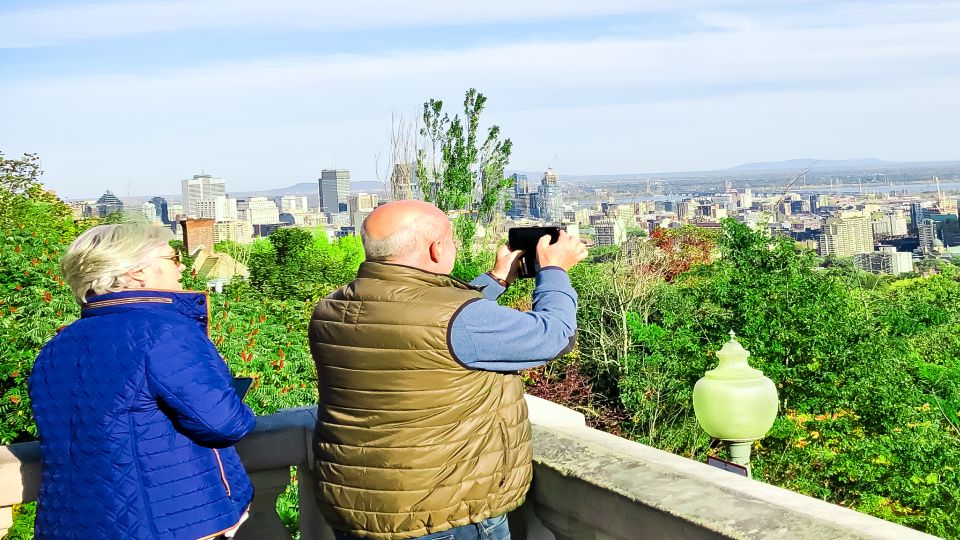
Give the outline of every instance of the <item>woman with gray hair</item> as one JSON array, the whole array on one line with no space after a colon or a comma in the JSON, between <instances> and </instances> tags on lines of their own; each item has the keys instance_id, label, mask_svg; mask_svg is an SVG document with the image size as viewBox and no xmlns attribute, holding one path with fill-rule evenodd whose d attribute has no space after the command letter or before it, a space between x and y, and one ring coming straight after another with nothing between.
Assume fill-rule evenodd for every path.
<instances>
[{"instance_id":1,"label":"woman with gray hair","mask_svg":"<svg viewBox=\"0 0 960 540\"><path fill-rule=\"evenodd\" d=\"M184 291L179 279L184 268L169 241L173 237L168 230L148 224L101 225L85 232L72 243L61 261L63 275L82 308L81 318L65 328L41 349L28 384L41 446L42 474L35 528L36 539L94 538L191 539L231 536L246 518L254 490L232 446L255 427L254 415L232 388L230 371L207 336L208 302L206 293Z\"/></svg>"}]
</instances>

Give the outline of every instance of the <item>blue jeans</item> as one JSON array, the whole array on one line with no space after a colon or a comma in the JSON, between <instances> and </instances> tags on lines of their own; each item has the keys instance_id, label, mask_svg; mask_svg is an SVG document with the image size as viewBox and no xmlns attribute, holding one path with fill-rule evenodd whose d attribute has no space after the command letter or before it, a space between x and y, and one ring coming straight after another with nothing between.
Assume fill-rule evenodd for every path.
<instances>
[{"instance_id":1,"label":"blue jeans","mask_svg":"<svg viewBox=\"0 0 960 540\"><path fill-rule=\"evenodd\" d=\"M489 518L478 523L461 526L411 539L409 540L511 540L506 514L494 517ZM361 537L354 536L347 533L334 530L336 540L366 540Z\"/></svg>"}]
</instances>

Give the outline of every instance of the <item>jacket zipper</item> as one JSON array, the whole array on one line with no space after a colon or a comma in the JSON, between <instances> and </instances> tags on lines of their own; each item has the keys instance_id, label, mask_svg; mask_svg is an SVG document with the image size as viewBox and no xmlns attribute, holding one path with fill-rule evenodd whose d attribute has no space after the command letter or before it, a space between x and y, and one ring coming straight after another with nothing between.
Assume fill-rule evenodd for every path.
<instances>
[{"instance_id":1,"label":"jacket zipper","mask_svg":"<svg viewBox=\"0 0 960 540\"><path fill-rule=\"evenodd\" d=\"M231 488L227 479L221 458L218 449L213 449L218 465L221 477L222 482L226 490L227 497L231 497Z\"/></svg>"},{"instance_id":2,"label":"jacket zipper","mask_svg":"<svg viewBox=\"0 0 960 540\"><path fill-rule=\"evenodd\" d=\"M508 454L509 450L507 433L506 429L507 429L502 419L498 419L498 425L500 432L502 442L503 452L500 468L501 474L501 479L499 485L501 487L505 484L508 471L507 472L508 462Z\"/></svg>"}]
</instances>

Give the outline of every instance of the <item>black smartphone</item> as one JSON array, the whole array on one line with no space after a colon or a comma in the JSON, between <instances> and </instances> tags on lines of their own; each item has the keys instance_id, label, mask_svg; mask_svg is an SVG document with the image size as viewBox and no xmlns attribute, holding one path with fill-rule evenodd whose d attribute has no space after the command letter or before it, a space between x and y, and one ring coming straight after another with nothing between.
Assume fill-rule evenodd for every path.
<instances>
[{"instance_id":1,"label":"black smartphone","mask_svg":"<svg viewBox=\"0 0 960 540\"><path fill-rule=\"evenodd\" d=\"M531 278L536 276L540 269L537 259L536 247L541 237L548 234L551 238L550 244L556 243L559 238L560 231L566 228L561 226L544 226L540 227L513 227L508 230L508 246L511 251L523 249L524 253L520 260L518 278Z\"/></svg>"},{"instance_id":2,"label":"black smartphone","mask_svg":"<svg viewBox=\"0 0 960 540\"><path fill-rule=\"evenodd\" d=\"M234 377L231 382L231 385L240 399L243 400L245 396L248 392L253 382L253 378L247 377Z\"/></svg>"}]
</instances>

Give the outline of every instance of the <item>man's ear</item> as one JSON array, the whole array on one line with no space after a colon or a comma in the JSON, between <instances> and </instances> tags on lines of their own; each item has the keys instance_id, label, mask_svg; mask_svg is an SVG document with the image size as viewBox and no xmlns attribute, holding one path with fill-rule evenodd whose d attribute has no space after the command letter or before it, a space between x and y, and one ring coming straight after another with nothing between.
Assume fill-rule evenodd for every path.
<instances>
[{"instance_id":1,"label":"man's ear","mask_svg":"<svg viewBox=\"0 0 960 540\"><path fill-rule=\"evenodd\" d=\"M443 249L442 242L438 241L435 241L430 243L428 250L431 261L437 264L441 259Z\"/></svg>"}]
</instances>

